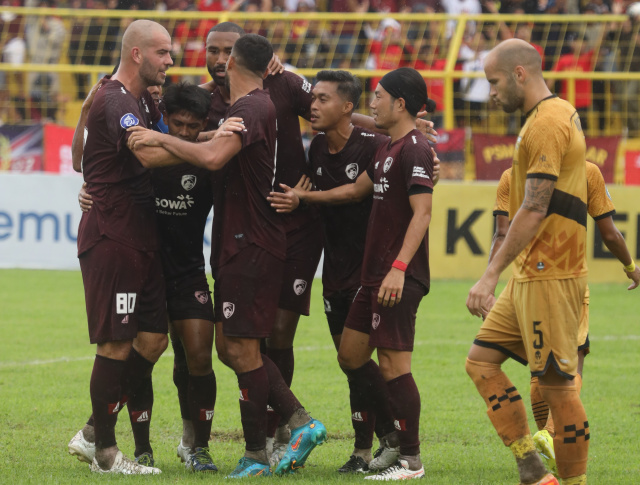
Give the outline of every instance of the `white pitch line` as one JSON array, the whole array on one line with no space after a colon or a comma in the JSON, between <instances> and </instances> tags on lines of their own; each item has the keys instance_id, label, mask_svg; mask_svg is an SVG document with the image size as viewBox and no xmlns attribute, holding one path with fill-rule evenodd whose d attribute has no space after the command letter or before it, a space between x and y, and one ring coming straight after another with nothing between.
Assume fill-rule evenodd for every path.
<instances>
[{"instance_id":1,"label":"white pitch line","mask_svg":"<svg viewBox=\"0 0 640 485\"><path fill-rule=\"evenodd\" d=\"M0 369L4 368L34 366L85 361L94 360L95 354L90 356L70 357L62 357L51 359L39 359L28 361L8 361L4 362L0 361ZM590 336L590 341L604 341L608 342L613 341L640 341L640 335L628 335L624 336L614 335L606 335L604 336ZM471 345L472 339L463 341L441 340L420 341L415 342L414 346L453 345ZM319 351L334 350L334 346L329 345L323 346L296 346L294 351L301 352L312 352ZM173 353L165 352L161 358L166 358L173 357Z\"/></svg>"}]
</instances>

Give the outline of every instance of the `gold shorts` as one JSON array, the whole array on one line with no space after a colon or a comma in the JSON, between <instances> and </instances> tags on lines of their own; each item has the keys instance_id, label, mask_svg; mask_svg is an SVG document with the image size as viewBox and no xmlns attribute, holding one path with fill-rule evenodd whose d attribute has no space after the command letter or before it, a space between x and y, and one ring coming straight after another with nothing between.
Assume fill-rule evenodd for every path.
<instances>
[{"instance_id":1,"label":"gold shorts","mask_svg":"<svg viewBox=\"0 0 640 485\"><path fill-rule=\"evenodd\" d=\"M581 315L579 328L578 339L579 345L578 350L582 351L586 354L590 353L589 330L589 298L590 300L589 290L588 285L583 299L582 311Z\"/></svg>"},{"instance_id":2,"label":"gold shorts","mask_svg":"<svg viewBox=\"0 0 640 485\"><path fill-rule=\"evenodd\" d=\"M517 282L511 278L482 325L474 343L479 346L496 349L524 365L529 364L532 376L544 375L551 364L559 374L570 379L577 374L578 346L585 341L580 341L580 326L587 281L587 277L570 279Z\"/></svg>"}]
</instances>

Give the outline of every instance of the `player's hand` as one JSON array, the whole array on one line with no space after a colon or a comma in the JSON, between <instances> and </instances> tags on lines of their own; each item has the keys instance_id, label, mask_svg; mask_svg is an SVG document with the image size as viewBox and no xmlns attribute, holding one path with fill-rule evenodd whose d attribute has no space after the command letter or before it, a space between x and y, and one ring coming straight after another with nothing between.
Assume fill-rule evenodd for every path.
<instances>
[{"instance_id":1,"label":"player's hand","mask_svg":"<svg viewBox=\"0 0 640 485\"><path fill-rule=\"evenodd\" d=\"M308 176L304 175L303 174L299 181L296 185L293 190L296 191L309 191L312 189L312 185L311 180Z\"/></svg>"},{"instance_id":2,"label":"player's hand","mask_svg":"<svg viewBox=\"0 0 640 485\"><path fill-rule=\"evenodd\" d=\"M82 212L87 212L91 209L93 204L92 197L86 190L87 184L83 182L83 184L78 195L78 201Z\"/></svg>"},{"instance_id":3,"label":"player's hand","mask_svg":"<svg viewBox=\"0 0 640 485\"><path fill-rule=\"evenodd\" d=\"M391 269L384 279L380 287L377 300L380 305L380 303L385 307L392 307L401 301L405 278L405 272L393 267Z\"/></svg>"},{"instance_id":4,"label":"player's hand","mask_svg":"<svg viewBox=\"0 0 640 485\"><path fill-rule=\"evenodd\" d=\"M466 303L467 308L472 315L484 318L489 312L495 302L495 298L494 294L497 281L493 281L485 274L470 290Z\"/></svg>"},{"instance_id":5,"label":"player's hand","mask_svg":"<svg viewBox=\"0 0 640 485\"><path fill-rule=\"evenodd\" d=\"M630 279L634 282L628 287L628 290L632 290L636 288L640 285L640 266L636 265L636 267L633 272L629 272L625 271L625 273L629 279Z\"/></svg>"},{"instance_id":6,"label":"player's hand","mask_svg":"<svg viewBox=\"0 0 640 485\"><path fill-rule=\"evenodd\" d=\"M285 184L280 184L280 186L284 192L270 192L270 195L267 199L273 208L279 213L289 213L296 209L300 203L300 199L296 191L297 189L293 189Z\"/></svg>"},{"instance_id":7,"label":"player's hand","mask_svg":"<svg viewBox=\"0 0 640 485\"><path fill-rule=\"evenodd\" d=\"M232 135L235 133L243 131L245 127L243 123L243 119L238 117L231 117L224 122L216 131L213 137L215 139L222 137L227 137Z\"/></svg>"},{"instance_id":8,"label":"player's hand","mask_svg":"<svg viewBox=\"0 0 640 485\"><path fill-rule=\"evenodd\" d=\"M128 148L132 151L143 146L158 147L162 147L161 133L138 126L134 126L127 129L131 134L128 139Z\"/></svg>"},{"instance_id":9,"label":"player's hand","mask_svg":"<svg viewBox=\"0 0 640 485\"><path fill-rule=\"evenodd\" d=\"M427 116L428 112L426 111L422 111L417 114L416 124L416 128L426 136L430 142L435 143L437 142L437 137L438 133L434 128L434 123L429 120L421 119L426 116Z\"/></svg>"},{"instance_id":10,"label":"player's hand","mask_svg":"<svg viewBox=\"0 0 640 485\"><path fill-rule=\"evenodd\" d=\"M281 62L278 56L274 54L267 68L269 72L270 75L274 75L283 73L285 71L285 67L284 66Z\"/></svg>"},{"instance_id":11,"label":"player's hand","mask_svg":"<svg viewBox=\"0 0 640 485\"><path fill-rule=\"evenodd\" d=\"M431 148L431 152L432 150L434 164L433 169L433 178L432 178L434 186L438 183L440 174L440 161L438 157L436 152L432 146Z\"/></svg>"},{"instance_id":12,"label":"player's hand","mask_svg":"<svg viewBox=\"0 0 640 485\"><path fill-rule=\"evenodd\" d=\"M87 96L82 105L81 109L85 112L89 110L92 104L95 97L95 95L103 83L103 79L101 79L91 88Z\"/></svg>"}]
</instances>

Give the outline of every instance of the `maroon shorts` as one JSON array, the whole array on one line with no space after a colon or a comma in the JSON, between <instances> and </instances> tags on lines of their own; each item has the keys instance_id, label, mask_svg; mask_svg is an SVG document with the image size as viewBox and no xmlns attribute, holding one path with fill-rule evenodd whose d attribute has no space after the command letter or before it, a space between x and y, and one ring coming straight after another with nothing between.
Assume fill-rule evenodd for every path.
<instances>
[{"instance_id":1,"label":"maroon shorts","mask_svg":"<svg viewBox=\"0 0 640 485\"><path fill-rule=\"evenodd\" d=\"M279 299L278 307L301 315L309 315L311 287L322 252L323 244L322 227L320 223L312 223L286 233L287 242L286 259L283 272L282 283Z\"/></svg>"},{"instance_id":2,"label":"maroon shorts","mask_svg":"<svg viewBox=\"0 0 640 485\"><path fill-rule=\"evenodd\" d=\"M213 296L214 312L215 322L220 322L223 320L222 313L222 304L221 300L220 291L219 276L214 280L213 289Z\"/></svg>"},{"instance_id":3,"label":"maroon shorts","mask_svg":"<svg viewBox=\"0 0 640 485\"><path fill-rule=\"evenodd\" d=\"M358 287L347 290L343 290L324 295L324 307L327 320L329 325L330 333L332 336L341 335L352 304L356 295L358 292Z\"/></svg>"},{"instance_id":4,"label":"maroon shorts","mask_svg":"<svg viewBox=\"0 0 640 485\"><path fill-rule=\"evenodd\" d=\"M99 344L113 341L132 340L140 332L167 333L168 327L166 316L165 285L159 253L140 251L105 238L79 257L85 292L86 308L89 328L90 342Z\"/></svg>"},{"instance_id":5,"label":"maroon shorts","mask_svg":"<svg viewBox=\"0 0 640 485\"><path fill-rule=\"evenodd\" d=\"M384 307L377 302L379 288L367 287L361 287L352 304L344 327L370 335L369 336L369 347L384 348L402 351L412 351L414 343L416 314L421 300L426 294L424 286L409 276L405 281L401 303L392 307Z\"/></svg>"},{"instance_id":6,"label":"maroon shorts","mask_svg":"<svg viewBox=\"0 0 640 485\"><path fill-rule=\"evenodd\" d=\"M270 336L275 319L282 272L283 262L267 251L255 245L250 245L231 258L227 263L219 268L218 278L221 307L221 315L217 318L223 322L223 332L225 336L251 338L264 338Z\"/></svg>"},{"instance_id":7,"label":"maroon shorts","mask_svg":"<svg viewBox=\"0 0 640 485\"><path fill-rule=\"evenodd\" d=\"M211 294L205 272L199 272L167 283L167 310L171 321L181 320L198 319L214 322L214 312Z\"/></svg>"}]
</instances>

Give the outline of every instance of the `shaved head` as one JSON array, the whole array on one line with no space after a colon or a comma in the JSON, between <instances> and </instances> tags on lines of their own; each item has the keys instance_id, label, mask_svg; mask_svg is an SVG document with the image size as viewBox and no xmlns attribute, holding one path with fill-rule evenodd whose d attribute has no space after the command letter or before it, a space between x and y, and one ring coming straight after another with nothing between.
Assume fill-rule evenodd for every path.
<instances>
[{"instance_id":1,"label":"shaved head","mask_svg":"<svg viewBox=\"0 0 640 485\"><path fill-rule=\"evenodd\" d=\"M137 47L143 50L155 44L158 40L170 42L170 36L167 30L161 25L153 21L143 19L132 22L127 28L122 37L122 47L121 56L122 60L130 58L130 53L133 48Z\"/></svg>"},{"instance_id":2,"label":"shaved head","mask_svg":"<svg viewBox=\"0 0 640 485\"><path fill-rule=\"evenodd\" d=\"M520 39L513 38L503 41L491 50L486 59L485 63L494 63L495 68L510 73L514 71L517 66L522 66L529 74L542 76L542 59L536 49L530 44Z\"/></svg>"}]
</instances>

